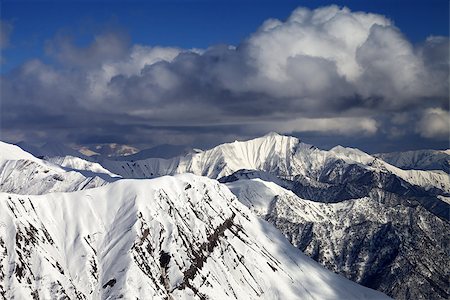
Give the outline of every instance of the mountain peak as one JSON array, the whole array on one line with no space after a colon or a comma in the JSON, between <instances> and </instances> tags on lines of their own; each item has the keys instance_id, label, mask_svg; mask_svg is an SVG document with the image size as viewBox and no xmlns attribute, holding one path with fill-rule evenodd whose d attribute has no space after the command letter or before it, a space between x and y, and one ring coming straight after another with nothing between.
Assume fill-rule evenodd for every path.
<instances>
[{"instance_id":1,"label":"mountain peak","mask_svg":"<svg viewBox=\"0 0 450 300\"><path fill-rule=\"evenodd\" d=\"M278 133L273 131L269 132L268 133L264 135L264 137L277 136L282 136Z\"/></svg>"},{"instance_id":2,"label":"mountain peak","mask_svg":"<svg viewBox=\"0 0 450 300\"><path fill-rule=\"evenodd\" d=\"M361 286L323 268L289 243L281 233L269 224L253 215L250 210L238 201L228 188L212 180L188 174L142 181L121 180L101 188L71 193L51 193L41 197L13 195L0 195L0 215L3 225L12 230L0 230L1 237L6 243L0 243L0 264L5 275L1 282L7 289L0 289L8 299L16 293L23 299L31 299L34 294L42 298L50 294L58 298L115 299L119 298L164 299L337 299L389 299L384 294ZM39 287L36 291L30 283L33 279ZM73 280L72 274L77 274L77 280ZM16 257L20 257L20 263L15 261Z\"/></svg>"}]
</instances>

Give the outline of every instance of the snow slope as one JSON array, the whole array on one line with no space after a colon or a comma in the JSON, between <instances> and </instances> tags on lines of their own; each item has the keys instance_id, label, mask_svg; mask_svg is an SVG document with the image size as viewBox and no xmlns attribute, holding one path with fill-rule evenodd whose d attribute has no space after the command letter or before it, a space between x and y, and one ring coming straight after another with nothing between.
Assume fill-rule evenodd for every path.
<instances>
[{"instance_id":1,"label":"snow slope","mask_svg":"<svg viewBox=\"0 0 450 300\"><path fill-rule=\"evenodd\" d=\"M323 173L330 169L336 169L336 165L356 165L371 172L389 174L393 174L413 185L421 186L426 189L436 188L450 194L450 181L446 173L439 171L405 170L400 169L357 149L347 148L339 146L327 151L319 149L311 145L300 142L297 138L271 133L262 137L247 141L227 143L199 153L194 153L170 159L159 159L155 158L137 161L112 161L106 160L101 162L102 166L114 173L127 178L152 178L157 176L178 174L187 172L218 179L242 169L265 171L282 178L293 179L298 175L313 180L318 181Z\"/></svg>"},{"instance_id":2,"label":"snow slope","mask_svg":"<svg viewBox=\"0 0 450 300\"><path fill-rule=\"evenodd\" d=\"M98 163L86 160L79 157L69 156L64 156L62 157L58 156L48 158L45 160L65 168L81 172L86 171L96 174L97 176L104 177L103 175L110 178L120 177L119 175L111 173L111 172L103 167Z\"/></svg>"},{"instance_id":3,"label":"snow slope","mask_svg":"<svg viewBox=\"0 0 450 300\"><path fill-rule=\"evenodd\" d=\"M70 299L312 299L388 299L383 294L356 284L323 268L296 249L272 226L256 217L224 186L213 180L186 174L149 180L121 180L102 187L70 193L53 193L40 196L26 196L0 193L0 295L8 299L60 299L66 297Z\"/></svg>"},{"instance_id":4,"label":"snow slope","mask_svg":"<svg viewBox=\"0 0 450 300\"><path fill-rule=\"evenodd\" d=\"M321 203L305 200L272 182L268 182L258 179L241 179L226 184L243 204L250 208L252 212L273 224L297 247L329 269L341 274L356 282L384 292L398 299L448 299L450 292L448 284L448 271L450 267L446 246L450 224L430 213L421 207L410 204L403 205L391 195L383 195L382 191L375 192L369 197L344 201L337 203Z\"/></svg>"},{"instance_id":5,"label":"snow slope","mask_svg":"<svg viewBox=\"0 0 450 300\"><path fill-rule=\"evenodd\" d=\"M93 173L85 176L79 172L66 170L52 163L37 158L21 149L17 146L0 142L0 191L5 192L21 194L40 194L58 191L72 191L100 186L108 182Z\"/></svg>"},{"instance_id":6,"label":"snow slope","mask_svg":"<svg viewBox=\"0 0 450 300\"><path fill-rule=\"evenodd\" d=\"M450 149L446 150L422 150L399 152L385 153L375 154L374 156L379 158L393 165L403 169L435 170L442 170L448 174L450 171Z\"/></svg>"}]
</instances>

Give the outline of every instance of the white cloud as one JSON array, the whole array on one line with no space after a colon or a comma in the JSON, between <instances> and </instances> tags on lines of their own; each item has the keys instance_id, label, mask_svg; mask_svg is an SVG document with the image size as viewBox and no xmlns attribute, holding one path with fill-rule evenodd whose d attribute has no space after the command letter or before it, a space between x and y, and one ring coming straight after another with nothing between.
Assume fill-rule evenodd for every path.
<instances>
[{"instance_id":1,"label":"white cloud","mask_svg":"<svg viewBox=\"0 0 450 300\"><path fill-rule=\"evenodd\" d=\"M164 47L151 47L139 45L134 45L125 56L121 60L104 62L100 67L92 70L89 70L86 76L89 82L90 88L90 98L94 101L112 96L112 92L108 85L111 80L114 76L139 76L145 67L162 61L171 62L182 50L178 48Z\"/></svg>"},{"instance_id":2,"label":"white cloud","mask_svg":"<svg viewBox=\"0 0 450 300\"><path fill-rule=\"evenodd\" d=\"M124 131L138 141L142 128L168 127L176 128L214 124L224 126L245 126L265 128L264 131L333 133L346 136L354 134L373 135L380 131L389 132L385 125L390 122L395 126L391 133L397 136L411 130L411 117L419 111L434 108L425 112L417 130L422 136L433 138L445 135L442 123L430 117L441 120L443 110L435 107L448 107L448 37L431 37L419 46L412 45L400 31L384 16L330 6L313 10L297 8L286 21L269 19L242 43L236 46L212 46L204 50L140 45L130 45L127 38L120 34L108 33L96 36L90 46L76 47L67 36L59 36L48 44L47 50L60 64L56 66L33 60L2 78L2 98L11 128L29 123L29 130L46 126L65 129L71 126L85 126L87 131L94 127L103 134L111 134L113 127L122 137ZM117 130L118 125L133 131ZM383 115L397 116L390 120Z\"/></svg>"},{"instance_id":3,"label":"white cloud","mask_svg":"<svg viewBox=\"0 0 450 300\"><path fill-rule=\"evenodd\" d=\"M304 132L332 133L342 135L350 135L359 134L367 136L375 134L378 129L378 124L373 118L344 117L338 118L303 118L292 120L271 122L260 124L254 124L247 126L258 133L263 133L272 130L283 133Z\"/></svg>"},{"instance_id":4,"label":"white cloud","mask_svg":"<svg viewBox=\"0 0 450 300\"><path fill-rule=\"evenodd\" d=\"M346 8L340 8L336 5L312 10L302 8L296 9L286 21L271 20L263 24L259 30L248 39L247 44L249 55L255 58L262 73L273 81L287 79L286 71L289 59L299 56L322 58L336 64L338 74L353 82L360 74L362 70L356 59L356 53L358 49L368 38L373 25L390 26L391 22L383 16L363 13L355 13Z\"/></svg>"},{"instance_id":5,"label":"white cloud","mask_svg":"<svg viewBox=\"0 0 450 300\"><path fill-rule=\"evenodd\" d=\"M422 136L428 138L433 138L447 140L450 138L450 112L439 108L430 108L425 110L421 118L417 124L416 131Z\"/></svg>"}]
</instances>

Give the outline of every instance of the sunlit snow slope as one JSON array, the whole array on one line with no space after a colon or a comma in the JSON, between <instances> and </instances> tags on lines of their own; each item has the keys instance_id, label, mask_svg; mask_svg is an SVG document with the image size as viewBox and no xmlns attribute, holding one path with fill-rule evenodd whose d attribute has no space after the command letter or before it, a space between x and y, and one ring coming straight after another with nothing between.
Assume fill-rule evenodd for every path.
<instances>
[{"instance_id":1,"label":"sunlit snow slope","mask_svg":"<svg viewBox=\"0 0 450 300\"><path fill-rule=\"evenodd\" d=\"M149 180L121 180L102 187L70 193L55 193L39 196L0 194L0 295L7 299L61 299L65 297L72 299L311 299L383 299L387 297L379 292L365 288L326 270L292 246L275 228L255 217L226 187L213 180L192 175L180 175Z\"/></svg>"},{"instance_id":2,"label":"sunlit snow slope","mask_svg":"<svg viewBox=\"0 0 450 300\"><path fill-rule=\"evenodd\" d=\"M72 191L95 187L106 184L105 178L98 177L96 173L82 174L80 172L67 170L50 162L39 159L21 149L17 146L0 142L0 191L21 194L42 194L50 192L67 191Z\"/></svg>"},{"instance_id":3,"label":"sunlit snow slope","mask_svg":"<svg viewBox=\"0 0 450 300\"><path fill-rule=\"evenodd\" d=\"M341 166L355 165L362 169L375 173L392 174L411 184L427 189L436 188L450 194L450 183L447 173L440 171L403 170L357 149L347 148L338 146L328 151L322 150L305 143L294 137L280 135L275 133L271 133L262 137L247 141L238 141L220 145L209 150L170 159L160 159L156 158L136 161L103 161L102 165L113 173L118 174L126 178L151 178L163 175L168 175L188 172L217 179L230 175L236 171L243 169L264 171L283 178L293 179L297 176L305 177L309 180L320 181L322 175L331 169L337 169Z\"/></svg>"},{"instance_id":4,"label":"sunlit snow slope","mask_svg":"<svg viewBox=\"0 0 450 300\"><path fill-rule=\"evenodd\" d=\"M328 268L359 283L395 296L396 299L447 299L450 295L447 276L450 263L446 254L450 223L435 216L420 206L412 205L399 205L399 199L394 195L384 196L382 191L375 191L369 197L348 200L337 203L320 203L302 199L293 193L271 182L267 182L260 179L240 179L227 184L240 201L254 212L280 229L292 244Z\"/></svg>"}]
</instances>

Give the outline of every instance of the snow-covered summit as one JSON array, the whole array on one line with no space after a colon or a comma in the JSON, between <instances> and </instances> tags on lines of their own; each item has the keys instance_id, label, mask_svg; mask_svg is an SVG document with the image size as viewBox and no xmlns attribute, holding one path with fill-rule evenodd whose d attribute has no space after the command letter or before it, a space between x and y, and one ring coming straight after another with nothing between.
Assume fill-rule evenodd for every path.
<instances>
[{"instance_id":1,"label":"snow-covered summit","mask_svg":"<svg viewBox=\"0 0 450 300\"><path fill-rule=\"evenodd\" d=\"M105 299L347 299L389 299L381 293L358 285L323 268L289 244L279 231L252 215L250 211L238 201L226 187L213 180L192 175L180 175L175 177L164 177L152 180L120 180L104 187L72 193L57 193L40 196L25 196L0 194L0 275L0 294L7 298L28 299L34 298Z\"/></svg>"},{"instance_id":2,"label":"snow-covered summit","mask_svg":"<svg viewBox=\"0 0 450 300\"><path fill-rule=\"evenodd\" d=\"M246 141L238 141L222 144L199 153L194 153L170 159L158 159L154 158L131 162L123 161L102 161L101 164L107 169L126 178L151 178L164 175L183 173L187 172L218 179L225 176L229 176L240 169L264 171L283 178L292 179L297 176L318 180L323 174L331 170L335 170L344 164L347 166L356 165L371 172L393 174L412 184L428 189L435 188L450 192L450 185L444 173L418 170L403 170L357 149L338 146L328 151L320 149L312 145L302 142L296 137L286 136L275 133L269 133L267 135Z\"/></svg>"}]
</instances>

